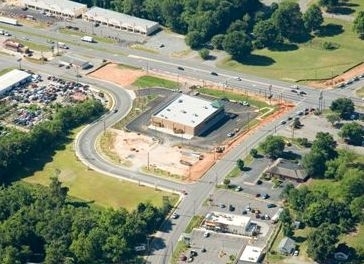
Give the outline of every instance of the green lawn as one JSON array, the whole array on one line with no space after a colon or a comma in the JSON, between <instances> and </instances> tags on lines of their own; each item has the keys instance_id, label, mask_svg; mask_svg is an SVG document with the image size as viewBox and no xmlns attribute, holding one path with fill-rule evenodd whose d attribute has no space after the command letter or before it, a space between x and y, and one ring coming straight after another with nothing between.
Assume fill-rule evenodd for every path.
<instances>
[{"instance_id":1,"label":"green lawn","mask_svg":"<svg viewBox=\"0 0 364 264\"><path fill-rule=\"evenodd\" d=\"M233 60L226 58L219 63L219 66L227 69L240 71L245 73L258 75L270 78L291 81L295 81L307 79L312 79L329 78L334 75L340 74L347 69L361 62L363 58L363 41L358 38L352 31L352 23L330 18L325 20L325 25L330 24L334 24L331 28L338 29L337 25L342 25L344 32L336 35L323 37L318 37L309 42L297 46L293 45L285 47L284 51L272 51L267 49L255 50L250 58L246 60L245 64L240 64ZM321 47L325 41L340 44L339 48L335 50L326 50Z\"/></svg>"},{"instance_id":2,"label":"green lawn","mask_svg":"<svg viewBox=\"0 0 364 264\"><path fill-rule=\"evenodd\" d=\"M50 176L56 175L56 171L60 170L59 178L70 190L68 195L88 201L92 201L97 205L116 208L124 207L128 210L134 209L138 203L148 201L157 206L162 206L162 196L169 196L170 200L173 204L177 201L178 197L169 193L142 186L108 176L89 169L80 162L77 159L73 149L73 140L62 150L58 150L50 162L46 163L41 171L37 171L32 175L23 179L26 182L37 184L48 185ZM72 137L76 135L74 133Z\"/></svg>"},{"instance_id":3,"label":"green lawn","mask_svg":"<svg viewBox=\"0 0 364 264\"><path fill-rule=\"evenodd\" d=\"M364 226L362 223L360 226L359 224L357 231L344 236L341 238L340 242L345 242L350 246L351 246L356 249L362 248L363 250L364 248Z\"/></svg>"},{"instance_id":4,"label":"green lawn","mask_svg":"<svg viewBox=\"0 0 364 264\"><path fill-rule=\"evenodd\" d=\"M29 47L30 50L41 51L45 52L48 51L48 52L52 51L51 46L52 45L40 44L39 44L29 40L16 39L14 40L20 43L25 46Z\"/></svg>"},{"instance_id":5,"label":"green lawn","mask_svg":"<svg viewBox=\"0 0 364 264\"><path fill-rule=\"evenodd\" d=\"M136 87L142 88L161 87L167 88L170 89L174 89L178 88L178 84L177 82L161 78L148 75L144 76L142 76L137 79L132 85Z\"/></svg>"}]
</instances>

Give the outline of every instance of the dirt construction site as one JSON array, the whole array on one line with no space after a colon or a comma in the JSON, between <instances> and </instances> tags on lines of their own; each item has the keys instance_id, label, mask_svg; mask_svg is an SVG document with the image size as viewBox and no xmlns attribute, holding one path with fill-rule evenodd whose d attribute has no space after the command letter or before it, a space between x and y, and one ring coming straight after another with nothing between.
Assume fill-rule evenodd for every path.
<instances>
[{"instance_id":1,"label":"dirt construction site","mask_svg":"<svg viewBox=\"0 0 364 264\"><path fill-rule=\"evenodd\" d=\"M255 117L260 122L248 130L236 134L234 138L225 139L222 146L223 151L217 152L215 148L209 151L202 152L190 147L189 144L177 144L173 141L165 140L162 141L155 137L138 131L128 131L112 128L108 129L112 136L111 144L107 147L112 153L118 157L119 163L130 168L132 170L141 170L148 173L177 180L190 181L194 181L202 177L207 170L231 148L245 140L246 136L258 129L266 123L274 119L278 118L292 107L292 105L275 102L271 103L279 107L275 113L268 116L267 118ZM89 77L98 78L115 83L126 89L133 89L132 84L136 79L147 74L144 70L132 69L112 64L108 64L103 67L89 74ZM153 74L158 77L174 80L173 76L166 76L149 72L149 75ZM191 85L195 84L187 79L183 81Z\"/></svg>"}]
</instances>

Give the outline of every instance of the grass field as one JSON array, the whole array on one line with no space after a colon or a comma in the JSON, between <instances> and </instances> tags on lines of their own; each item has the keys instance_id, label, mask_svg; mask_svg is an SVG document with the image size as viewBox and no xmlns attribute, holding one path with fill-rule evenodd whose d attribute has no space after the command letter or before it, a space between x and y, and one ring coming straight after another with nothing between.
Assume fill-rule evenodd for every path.
<instances>
[{"instance_id":1,"label":"grass field","mask_svg":"<svg viewBox=\"0 0 364 264\"><path fill-rule=\"evenodd\" d=\"M363 251L364 247L364 225L362 224L360 225L359 225L356 232L343 236L340 240L340 242L345 242L350 246L356 249L357 249L361 248Z\"/></svg>"},{"instance_id":2,"label":"grass field","mask_svg":"<svg viewBox=\"0 0 364 264\"><path fill-rule=\"evenodd\" d=\"M174 81L169 80L157 77L147 75L145 76L139 77L132 85L136 87L144 88L157 87L162 87L170 89L174 89L178 88L178 83Z\"/></svg>"},{"instance_id":3,"label":"grass field","mask_svg":"<svg viewBox=\"0 0 364 264\"><path fill-rule=\"evenodd\" d=\"M235 70L249 74L253 74L275 79L279 79L287 81L294 81L308 79L322 79L334 76L363 61L363 41L358 38L352 30L352 23L330 18L331 19L325 19L325 23L327 30L331 36L317 37L306 43L297 45L289 45L282 47L282 51L272 51L267 49L255 50L249 58L242 64L228 58L219 62L219 66L230 70ZM339 44L339 48L335 50L326 50L321 47L324 42L331 42ZM344 32L340 34L340 24ZM332 33L336 30L337 34Z\"/></svg>"},{"instance_id":4,"label":"grass field","mask_svg":"<svg viewBox=\"0 0 364 264\"><path fill-rule=\"evenodd\" d=\"M138 203L148 201L157 206L162 206L162 196L169 196L170 200L173 204L177 201L178 197L165 192L142 186L101 174L95 171L90 170L79 161L77 159L73 149L73 141L67 144L63 150L58 150L50 162L46 163L42 170L36 172L23 180L29 183L49 185L49 177L54 176L60 171L59 178L65 185L69 187L69 195L88 201L93 202L97 205L116 208L124 207L128 210L134 209ZM74 132L72 138L76 137Z\"/></svg>"}]
</instances>

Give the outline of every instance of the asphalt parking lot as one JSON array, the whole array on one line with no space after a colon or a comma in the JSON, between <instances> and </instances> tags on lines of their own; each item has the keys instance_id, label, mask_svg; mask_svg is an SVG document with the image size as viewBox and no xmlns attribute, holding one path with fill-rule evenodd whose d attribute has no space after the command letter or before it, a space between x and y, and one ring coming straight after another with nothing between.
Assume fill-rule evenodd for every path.
<instances>
[{"instance_id":1,"label":"asphalt parking lot","mask_svg":"<svg viewBox=\"0 0 364 264\"><path fill-rule=\"evenodd\" d=\"M247 238L240 236L210 232L210 237L204 237L205 230L199 229L195 229L191 234L191 248L184 254L188 256L191 249L196 251L198 255L193 258L193 263L210 264L221 264L229 262L230 255L237 256L241 249L249 242L249 238ZM206 252L201 252L202 248L206 248ZM181 261L180 263L185 263Z\"/></svg>"},{"instance_id":2,"label":"asphalt parking lot","mask_svg":"<svg viewBox=\"0 0 364 264\"><path fill-rule=\"evenodd\" d=\"M238 133L242 132L241 128L250 120L256 117L258 114L253 107L247 106L240 105L242 104L223 101L226 114L225 119L219 124L214 127L204 135L190 139L188 141L172 135L163 134L147 128L147 125L153 113L166 106L170 101L179 96L179 93L171 90L154 88L152 89L144 89L137 92L143 95L159 95L160 98L153 102L144 110L142 114L127 125L127 129L138 132L150 135L150 136L160 138L162 142L167 140L176 144L187 144L190 146L203 151L210 150L215 147L222 144L228 140L233 138ZM203 96L203 98L213 101L214 98ZM228 136L229 132L233 135Z\"/></svg>"}]
</instances>

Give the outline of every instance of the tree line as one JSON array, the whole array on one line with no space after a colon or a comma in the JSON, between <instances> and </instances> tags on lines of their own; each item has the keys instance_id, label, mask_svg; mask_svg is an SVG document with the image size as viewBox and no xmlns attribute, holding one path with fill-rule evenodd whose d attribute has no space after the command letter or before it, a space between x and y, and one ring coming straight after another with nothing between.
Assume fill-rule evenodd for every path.
<instances>
[{"instance_id":1,"label":"tree line","mask_svg":"<svg viewBox=\"0 0 364 264\"><path fill-rule=\"evenodd\" d=\"M73 264L122 263L126 263L137 258L135 247L146 243L148 235L154 233L164 219L164 214L168 208L157 208L148 203L140 203L136 209L130 212L123 209L101 209L90 207L87 203L73 200L67 197L68 188L62 186L56 177L52 177L49 187L25 184L19 182L6 188L1 186L0 191L0 264L16 264L32 262L51 264Z\"/></svg>"},{"instance_id":2,"label":"tree line","mask_svg":"<svg viewBox=\"0 0 364 264\"><path fill-rule=\"evenodd\" d=\"M90 121L100 116L105 112L105 108L100 101L93 99L89 99L85 101L74 105L64 106L59 104L55 105L54 114L44 121L36 125L28 132L13 129L6 135L0 137L0 182L10 182L13 174L21 168L31 164L38 159L40 159L46 155L51 156L52 152L66 141L70 130L82 124Z\"/></svg>"}]
</instances>

